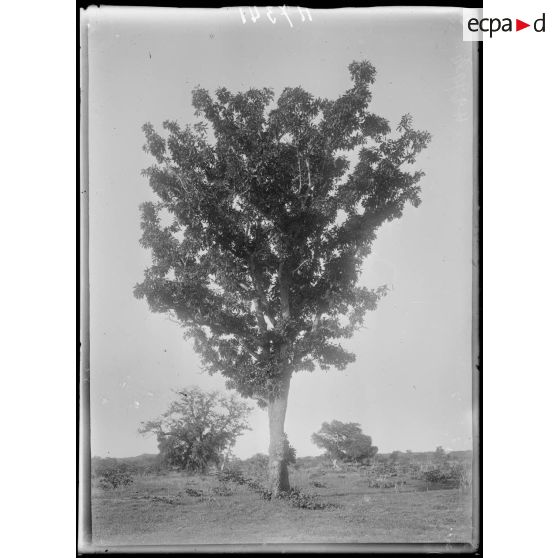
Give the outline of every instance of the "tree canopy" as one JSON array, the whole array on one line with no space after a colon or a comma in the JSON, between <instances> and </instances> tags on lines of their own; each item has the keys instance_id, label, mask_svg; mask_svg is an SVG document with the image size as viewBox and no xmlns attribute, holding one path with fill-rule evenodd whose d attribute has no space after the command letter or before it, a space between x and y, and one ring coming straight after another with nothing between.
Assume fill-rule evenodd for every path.
<instances>
[{"instance_id":1,"label":"tree canopy","mask_svg":"<svg viewBox=\"0 0 558 558\"><path fill-rule=\"evenodd\" d=\"M167 411L160 418L141 424L140 433L152 433L156 435L161 458L164 464L188 470L203 470L212 463L218 465L222 460L224 455L234 444L238 436L248 429L247 416L251 407L234 396L224 396L215 391L205 392L195 387L177 392L178 400L172 403Z\"/></svg>"},{"instance_id":2,"label":"tree canopy","mask_svg":"<svg viewBox=\"0 0 558 558\"><path fill-rule=\"evenodd\" d=\"M312 435L312 442L321 448L325 449L328 456L333 459L339 459L343 461L361 461L367 458L373 457L377 452L378 448L372 445L372 440L370 436L363 434L361 427L358 423L344 423L340 421L334 420L330 423L324 422L321 426L320 430Z\"/></svg>"},{"instance_id":3,"label":"tree canopy","mask_svg":"<svg viewBox=\"0 0 558 558\"><path fill-rule=\"evenodd\" d=\"M172 312L191 338L207 372L224 374L228 386L266 406L294 371L345 367L356 358L340 344L361 326L366 312L375 308L386 287L373 289L357 285L361 267L382 224L400 217L407 202L419 206L421 172L409 170L419 152L429 143L430 133L414 130L409 114L402 117L393 134L387 120L368 111L377 70L367 61L349 64L352 86L335 100L316 97L299 87L286 87L273 105L274 93L269 87L233 93L222 86L213 97L200 86L193 91L192 102L200 121L189 127L170 120L163 123L164 135L160 135L151 124L145 124L146 150L156 161L144 173L159 201L142 204L142 246L151 250L153 261L141 283L135 286L135 296L146 299L153 312ZM358 160L352 168L348 154L358 149Z\"/></svg>"}]
</instances>

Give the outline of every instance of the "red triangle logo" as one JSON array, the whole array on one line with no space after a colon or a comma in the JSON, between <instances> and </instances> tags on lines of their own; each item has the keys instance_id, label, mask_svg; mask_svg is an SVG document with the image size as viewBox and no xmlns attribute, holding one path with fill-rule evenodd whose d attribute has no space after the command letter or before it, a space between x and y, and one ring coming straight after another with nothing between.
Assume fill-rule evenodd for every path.
<instances>
[{"instance_id":1,"label":"red triangle logo","mask_svg":"<svg viewBox=\"0 0 558 558\"><path fill-rule=\"evenodd\" d=\"M523 20L516 19L516 31L519 31L526 28L530 26L531 25L522 21Z\"/></svg>"}]
</instances>

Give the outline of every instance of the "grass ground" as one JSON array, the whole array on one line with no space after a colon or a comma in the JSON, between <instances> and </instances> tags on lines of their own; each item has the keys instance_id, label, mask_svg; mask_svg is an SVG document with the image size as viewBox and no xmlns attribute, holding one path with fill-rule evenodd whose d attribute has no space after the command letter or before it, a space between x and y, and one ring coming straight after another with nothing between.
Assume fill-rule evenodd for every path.
<instances>
[{"instance_id":1,"label":"grass ground","mask_svg":"<svg viewBox=\"0 0 558 558\"><path fill-rule=\"evenodd\" d=\"M297 509L285 501L265 501L245 486L220 483L216 477L173 473L162 476L137 477L133 484L109 491L94 486L92 492L93 544L100 546L158 544L337 543L372 542L439 543L470 543L472 539L472 513L471 494L454 489L424 491L424 486L410 482L396 489L370 488L366 479L357 472L312 471L304 470L291 472L291 484L317 496L321 501L334 504L333 508L322 510Z\"/></svg>"}]
</instances>

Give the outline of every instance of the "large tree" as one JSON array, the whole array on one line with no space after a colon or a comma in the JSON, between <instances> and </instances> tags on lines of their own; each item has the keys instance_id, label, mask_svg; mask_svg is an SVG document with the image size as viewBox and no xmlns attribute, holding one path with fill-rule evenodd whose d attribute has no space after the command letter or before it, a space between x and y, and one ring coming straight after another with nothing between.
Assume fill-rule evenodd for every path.
<instances>
[{"instance_id":1,"label":"large tree","mask_svg":"<svg viewBox=\"0 0 558 558\"><path fill-rule=\"evenodd\" d=\"M350 337L386 290L357 285L361 266L382 223L401 217L407 201L418 207L422 172L409 169L430 138L429 133L413 130L411 116L404 115L393 134L387 120L368 111L376 69L366 61L349 64L352 87L335 100L316 97L299 87L285 88L272 108L273 91L267 88L235 93L220 87L213 97L203 88L195 88L192 99L199 122L183 127L173 121L163 122L164 136L157 133L151 124L145 124L146 150L156 162L144 172L159 201L142 204L142 245L152 251L153 265L146 270L143 282L135 287L136 297L145 297L152 311L175 314L209 373L222 373L230 387L268 409L270 434L269 479L274 494L289 488L284 423L291 377L296 371L347 367L356 357L341 346L340 339ZM358 148L358 160L351 169L349 154Z\"/></svg>"},{"instance_id":2,"label":"large tree","mask_svg":"<svg viewBox=\"0 0 558 558\"><path fill-rule=\"evenodd\" d=\"M361 462L367 459L374 457L378 451L377 447L372 445L372 438L362 432L360 424L356 423L344 423L340 421L334 420L330 423L324 422L317 433L312 434L312 442L321 448L325 449L328 456L332 459L346 461Z\"/></svg>"},{"instance_id":3,"label":"large tree","mask_svg":"<svg viewBox=\"0 0 558 558\"><path fill-rule=\"evenodd\" d=\"M196 387L177 392L178 397L159 418L141 424L140 433L156 435L161 459L165 465L187 470L204 471L211 464L218 465L222 464L226 454L235 443L238 436L249 429L247 419L250 408L246 403L233 396L224 396L215 391L205 392Z\"/></svg>"}]
</instances>

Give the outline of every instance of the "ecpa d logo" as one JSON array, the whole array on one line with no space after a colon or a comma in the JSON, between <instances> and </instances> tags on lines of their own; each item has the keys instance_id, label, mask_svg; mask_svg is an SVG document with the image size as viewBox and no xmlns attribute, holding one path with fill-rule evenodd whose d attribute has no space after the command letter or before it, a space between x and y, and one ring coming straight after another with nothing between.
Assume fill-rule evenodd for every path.
<instances>
[{"instance_id":1,"label":"ecpa d logo","mask_svg":"<svg viewBox=\"0 0 558 558\"><path fill-rule=\"evenodd\" d=\"M517 32L530 27L536 32L545 32L546 14L544 13L538 18L534 20L532 24L516 18L499 18L495 17L487 18L482 17L482 9L470 10L463 9L463 39L467 41L482 41L485 32L491 39L497 32Z\"/></svg>"}]
</instances>

